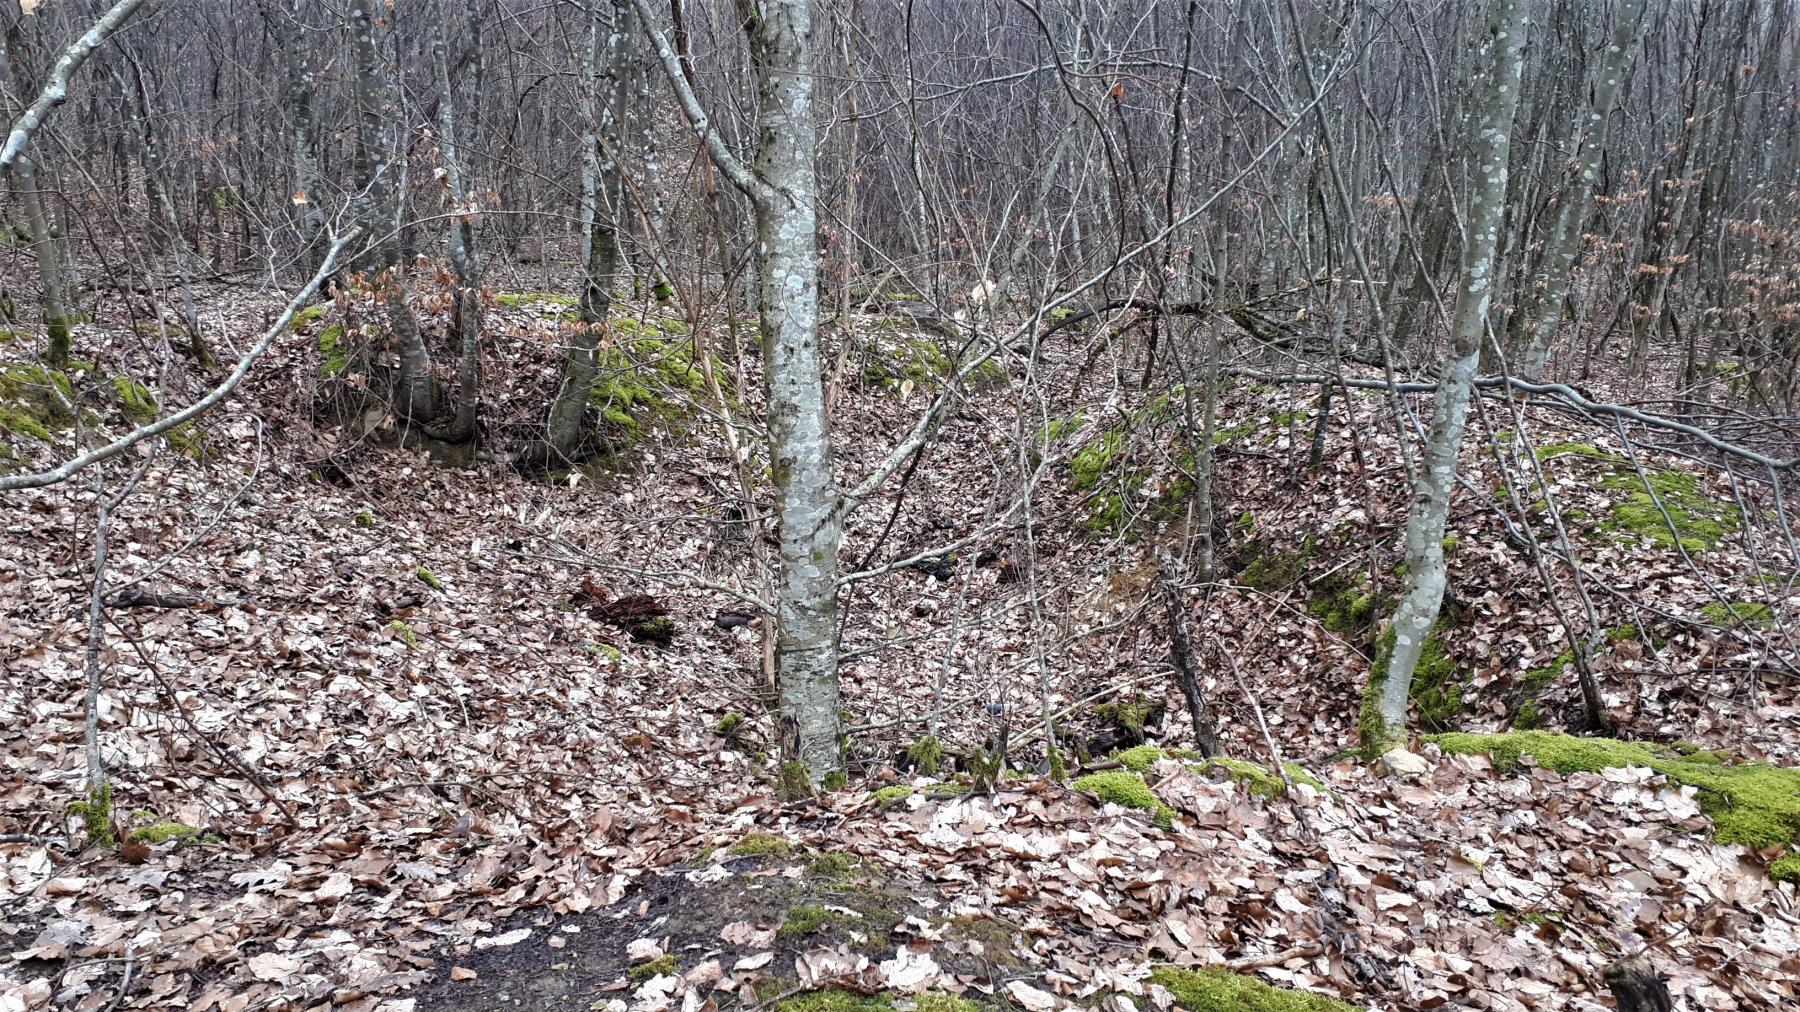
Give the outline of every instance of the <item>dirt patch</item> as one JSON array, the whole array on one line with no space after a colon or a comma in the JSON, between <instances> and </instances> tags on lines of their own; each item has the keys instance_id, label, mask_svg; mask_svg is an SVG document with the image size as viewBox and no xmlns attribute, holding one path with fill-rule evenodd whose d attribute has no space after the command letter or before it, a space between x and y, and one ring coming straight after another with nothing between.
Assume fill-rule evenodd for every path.
<instances>
[{"instance_id":1,"label":"dirt patch","mask_svg":"<svg viewBox=\"0 0 1800 1012\"><path fill-rule=\"evenodd\" d=\"M494 929L490 938L527 927L530 937L508 947L459 946L439 952L433 981L416 993L418 1012L473 1012L498 1009L590 1010L615 998L629 1000L637 988L659 972L681 974L714 959L724 971L723 989L753 988L765 998L796 990L796 960L808 952L828 947L864 956L873 963L889 958L911 939L932 937L934 955L945 970L984 982L1023 963L1011 930L995 924L976 936L933 897L934 891L895 877L868 862L840 854L798 851L786 854L729 857L651 873L611 907L562 918L524 916ZM653 939L667 957L658 965L630 958L629 945ZM741 960L757 963L764 954L772 954L762 965L734 972ZM475 972L473 979L451 980L453 968Z\"/></svg>"}]
</instances>

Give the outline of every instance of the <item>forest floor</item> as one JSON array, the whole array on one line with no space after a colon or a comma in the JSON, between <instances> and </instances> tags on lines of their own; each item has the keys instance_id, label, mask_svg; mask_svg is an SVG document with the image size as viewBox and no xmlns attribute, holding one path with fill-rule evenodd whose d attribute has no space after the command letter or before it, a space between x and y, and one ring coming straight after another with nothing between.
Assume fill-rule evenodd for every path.
<instances>
[{"instance_id":1,"label":"forest floor","mask_svg":"<svg viewBox=\"0 0 1800 1012\"><path fill-rule=\"evenodd\" d=\"M844 560L851 571L952 554L857 581L844 597L844 685L855 766L847 789L785 808L772 799L760 632L713 621L755 595L757 546L743 535L734 464L705 420L659 418L600 470L533 482L491 462L442 467L421 450L376 447L312 411L328 319L303 323L231 404L154 460L116 517L108 582L195 601L109 608L100 725L120 836L150 836L147 846L86 847L67 806L81 794L93 476L8 498L0 522L0 938L0 1008L699 1009L782 999L796 1012L963 1008L945 995L1037 1012L1066 1005L1193 1007L1200 988L1249 984L1166 969L1229 966L1268 983L1382 1008L1606 1009L1604 967L1642 952L1688 1009L1777 1009L1800 1001L1800 895L1769 873L1800 826L1800 724L1795 574L1775 565L1785 525L1756 481L1531 403L1490 398L1473 428L1447 542L1454 602L1418 709L1433 730L1580 729L1567 629L1607 632L1591 666L1626 751L1565 756L1563 738L1423 741L1424 774L1387 776L1351 751L1380 613L1394 589L1408 493L1390 406L1375 394L1340 399L1318 470L1307 467L1315 390L1238 382L1221 408L1218 511L1227 583L1179 590L1227 753L1259 768L1193 762L1170 670L1156 555L1192 527L1172 433L1181 412L1110 379L1128 366L1073 346L1045 348L1036 407L1012 380L974 390L914 472L852 518ZM852 481L883 456L931 392L914 333L887 327L877 362L852 371L833 420L840 472ZM1500 521L1501 461L1521 475L1541 468L1584 568L1591 622L1565 567L1533 565ZM549 381L557 303L524 297L500 308L498 431ZM901 762L935 708L948 753L1009 739L1013 775L990 792ZM676 626L667 645L637 640L594 606L595 589L655 597ZM86 425L119 430L131 412L118 365L70 377ZM1066 782L1044 776L1040 691L1086 775ZM1021 433L1042 464L1028 540L1010 504ZM134 362L135 334L83 326L76 355L94 363ZM13 467L67 455L67 425L38 440L7 425ZM1521 493L1540 540L1557 538L1542 489ZM0 342L8 377L28 380L29 342ZM201 377L168 380L183 402ZM1106 754L1142 738L1165 749ZM1648 512L1633 480L1660 491Z\"/></svg>"}]
</instances>

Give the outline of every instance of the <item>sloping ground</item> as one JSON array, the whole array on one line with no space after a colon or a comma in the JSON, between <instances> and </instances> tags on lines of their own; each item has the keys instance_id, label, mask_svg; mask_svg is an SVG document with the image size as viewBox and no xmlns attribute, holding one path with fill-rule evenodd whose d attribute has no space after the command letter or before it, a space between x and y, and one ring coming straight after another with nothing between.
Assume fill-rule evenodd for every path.
<instances>
[{"instance_id":1,"label":"sloping ground","mask_svg":"<svg viewBox=\"0 0 1800 1012\"><path fill-rule=\"evenodd\" d=\"M992 915L1024 960L1012 982L1072 999L1111 988L1149 1000L1151 964L1258 960L1319 945L1256 971L1269 980L1403 1008L1441 993L1500 1008L1584 1006L1611 956L1643 946L1700 1008L1777 1007L1791 996L1794 886L1771 886L1760 856L1687 832L1708 820L1636 773L1489 775L1481 758L1444 760L1424 784L1396 784L1317 760L1349 745L1373 636L1314 602L1328 572L1367 574L1357 595L1389 591L1405 488L1367 398L1332 436L1321 474L1289 467L1307 429L1282 391L1238 391L1221 483L1239 584L1192 600L1207 687L1234 755L1262 756L1257 704L1275 739L1335 793L1274 804L1180 767L1151 769L1171 830L1027 774L998 797L869 805L857 789L795 814L769 801L757 636L710 622L755 587L754 552L729 514L730 463L708 442L645 441L603 485L533 484L496 467L441 469L416 452L361 448L286 398L321 366L315 335L297 334L238 406L199 427L209 453L165 452L120 514L113 573L204 599L199 607L113 609L101 727L122 832L179 822L196 832L135 855L81 847L65 806L79 795L90 483L8 497L0 528L0 934L9 939L0 992L34 1007L106 1007L129 970L125 1008L402 1007L411 987L446 1000L505 978L484 962L473 981L449 981L450 969L530 926L533 959L552 956L546 919L617 910L639 878L739 840L753 825L860 858L952 916ZM1174 521L1105 538L1086 526L1093 491L1068 488L1071 457L1106 429L1098 396L1069 399L1087 418L1048 448L1035 561L1005 527L960 548L944 579L905 569L860 584L846 598L846 685L860 789L893 782L899 748L920 735L941 676L951 752L977 746L1012 714L1036 712L1039 635L1049 696L1075 740L1096 736L1095 694L1170 700L1150 553ZM1604 624L1639 623L1600 660L1602 688L1634 734L1796 761L1795 684L1767 674L1785 628L1729 619L1710 631L1621 607ZM1501 726L1511 690L1565 651L1554 613L1480 502L1460 504L1453 577L1466 617L1444 644L1468 696L1455 726ZM845 559L874 568L976 533L1008 459L1009 391L985 389L950 423L913 483L857 515ZM1701 580L1649 534L1593 531L1594 563L1647 607L1698 617L1709 599ZM852 475L885 451L924 393L843 398L841 466ZM616 594L651 593L671 610L678 636L665 648L598 617L579 595L590 579ZM1741 529L1693 557L1706 578L1785 617L1792 603L1753 586ZM1567 471L1569 504L1611 515L1611 461L1547 458ZM123 424L118 390L95 382L83 404L101 424ZM1034 561L1046 623L1034 626L1019 571ZM1542 705L1551 725L1566 711L1570 678L1556 675ZM43 441L8 439L20 461L53 455ZM1074 366L1050 362L1062 390L1074 390ZM1024 741L1013 760L1028 771L1042 753ZM1146 479L1157 496L1175 484L1166 468ZM1479 488L1491 478L1474 452L1467 463ZM109 363L124 351L77 349Z\"/></svg>"}]
</instances>

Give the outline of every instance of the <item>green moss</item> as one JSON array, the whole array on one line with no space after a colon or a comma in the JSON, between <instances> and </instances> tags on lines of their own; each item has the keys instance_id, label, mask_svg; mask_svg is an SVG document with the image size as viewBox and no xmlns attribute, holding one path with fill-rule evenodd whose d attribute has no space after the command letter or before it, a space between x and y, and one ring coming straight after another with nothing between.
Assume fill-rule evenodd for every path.
<instances>
[{"instance_id":1,"label":"green moss","mask_svg":"<svg viewBox=\"0 0 1800 1012\"><path fill-rule=\"evenodd\" d=\"M501 293L494 296L495 305L508 308L522 308L547 306L561 310L576 307L579 301L577 296L557 293L535 292L526 293Z\"/></svg>"},{"instance_id":2,"label":"green moss","mask_svg":"<svg viewBox=\"0 0 1800 1012\"><path fill-rule=\"evenodd\" d=\"M317 344L321 357L321 364L319 373L322 378L332 378L346 371L351 363L344 338L344 328L339 324L333 324L321 329L317 336Z\"/></svg>"},{"instance_id":3,"label":"green moss","mask_svg":"<svg viewBox=\"0 0 1800 1012\"><path fill-rule=\"evenodd\" d=\"M1202 771L1217 769L1227 773L1231 779L1245 784L1252 794L1267 798L1278 798L1287 795L1288 785L1284 779L1258 763L1220 756L1199 764L1195 768ZM1305 783L1322 792L1326 789L1321 782L1295 763L1287 762L1283 767L1288 779L1296 783Z\"/></svg>"},{"instance_id":4,"label":"green moss","mask_svg":"<svg viewBox=\"0 0 1800 1012\"><path fill-rule=\"evenodd\" d=\"M1800 836L1800 770L1759 763L1726 764L1714 755L1604 738L1581 738L1538 731L1516 731L1499 734L1450 733L1430 737L1447 753L1489 753L1499 768L1514 768L1524 754L1533 756L1539 764L1562 773L1634 766L1648 767L1679 783L1697 787L1702 808L1714 819L1714 836L1723 843L1744 843L1758 848L1788 844Z\"/></svg>"},{"instance_id":5,"label":"green moss","mask_svg":"<svg viewBox=\"0 0 1800 1012\"><path fill-rule=\"evenodd\" d=\"M1783 881L1800 883L1800 852L1790 852L1767 867L1769 876L1774 881Z\"/></svg>"},{"instance_id":6,"label":"green moss","mask_svg":"<svg viewBox=\"0 0 1800 1012\"><path fill-rule=\"evenodd\" d=\"M1466 675L1443 648L1441 637L1448 625L1441 621L1429 634L1415 665L1409 695L1422 726L1429 731L1442 731L1454 724L1463 711L1463 697ZM1379 711L1379 700L1394 646L1395 633L1391 623L1378 638L1359 714L1359 734L1360 752L1365 760L1373 760L1401 742L1390 736Z\"/></svg>"},{"instance_id":7,"label":"green moss","mask_svg":"<svg viewBox=\"0 0 1800 1012\"><path fill-rule=\"evenodd\" d=\"M358 512L354 517L354 522L357 527L366 529L375 527L377 523L377 517L370 511L364 510Z\"/></svg>"},{"instance_id":8,"label":"green moss","mask_svg":"<svg viewBox=\"0 0 1800 1012\"><path fill-rule=\"evenodd\" d=\"M666 954L656 959L630 967L628 971L628 977L634 981L643 981L657 976L673 974L677 971L679 964L675 954Z\"/></svg>"},{"instance_id":9,"label":"green moss","mask_svg":"<svg viewBox=\"0 0 1800 1012\"><path fill-rule=\"evenodd\" d=\"M430 569L426 567L419 567L415 574L418 579L433 589L441 591L445 589L444 585L438 576Z\"/></svg>"},{"instance_id":10,"label":"green moss","mask_svg":"<svg viewBox=\"0 0 1800 1012\"><path fill-rule=\"evenodd\" d=\"M815 792L812 788L812 773L806 772L806 764L797 760L783 764L776 775L776 798L785 801L797 801L814 796Z\"/></svg>"},{"instance_id":11,"label":"green moss","mask_svg":"<svg viewBox=\"0 0 1800 1012\"><path fill-rule=\"evenodd\" d=\"M1614 476L1601 480L1602 487L1624 493L1624 499L1611 507L1612 524L1603 525L1603 529L1620 531L1648 539L1663 547L1672 549L1678 544L1691 555L1715 548L1726 536L1740 529L1741 521L1730 505L1710 499L1701 490L1698 477L1690 472L1672 470L1646 471L1644 480L1635 474Z\"/></svg>"},{"instance_id":12,"label":"green moss","mask_svg":"<svg viewBox=\"0 0 1800 1012\"><path fill-rule=\"evenodd\" d=\"M734 732L744 721L743 715L734 711L725 714L714 724L714 731L721 735L728 735Z\"/></svg>"},{"instance_id":13,"label":"green moss","mask_svg":"<svg viewBox=\"0 0 1800 1012\"><path fill-rule=\"evenodd\" d=\"M152 843L164 843L173 840L184 840L196 836L198 832L194 827L175 821L159 821L148 825L135 828L128 833L128 839Z\"/></svg>"},{"instance_id":14,"label":"green moss","mask_svg":"<svg viewBox=\"0 0 1800 1012\"><path fill-rule=\"evenodd\" d=\"M136 421L149 421L157 416L158 406L155 396L149 388L127 376L121 375L113 377L112 384L122 406L129 417Z\"/></svg>"},{"instance_id":15,"label":"green moss","mask_svg":"<svg viewBox=\"0 0 1800 1012\"><path fill-rule=\"evenodd\" d=\"M843 915L823 906L801 904L791 907L777 931L777 938L792 938L814 933L840 920Z\"/></svg>"},{"instance_id":16,"label":"green moss","mask_svg":"<svg viewBox=\"0 0 1800 1012\"><path fill-rule=\"evenodd\" d=\"M881 804L891 804L912 796L914 789L907 785L893 785L870 792L869 799Z\"/></svg>"},{"instance_id":17,"label":"green moss","mask_svg":"<svg viewBox=\"0 0 1800 1012\"><path fill-rule=\"evenodd\" d=\"M589 402L600 410L603 420L627 436L642 436L649 423L675 424L688 415L689 402L705 388L704 372L694 358L692 342L651 337L630 338L623 346L606 346L599 350L597 364L598 374ZM633 320L617 320L611 325L616 329L643 331L644 327ZM721 364L714 362L714 372L723 384L728 375Z\"/></svg>"},{"instance_id":18,"label":"green moss","mask_svg":"<svg viewBox=\"0 0 1800 1012\"><path fill-rule=\"evenodd\" d=\"M417 648L420 642L414 630L403 620L396 619L389 622L389 627L398 633L409 648Z\"/></svg>"},{"instance_id":19,"label":"green moss","mask_svg":"<svg viewBox=\"0 0 1800 1012\"><path fill-rule=\"evenodd\" d=\"M1140 699L1129 702L1107 703L1097 704L1092 708L1095 716L1120 732L1141 740L1144 734L1146 725L1154 710L1153 704L1146 700Z\"/></svg>"},{"instance_id":20,"label":"green moss","mask_svg":"<svg viewBox=\"0 0 1800 1012\"><path fill-rule=\"evenodd\" d=\"M1326 996L1276 987L1249 976L1218 968L1190 970L1160 965L1152 971L1151 980L1169 990L1180 1007L1195 1012L1361 1012L1360 1007Z\"/></svg>"},{"instance_id":21,"label":"green moss","mask_svg":"<svg viewBox=\"0 0 1800 1012\"><path fill-rule=\"evenodd\" d=\"M841 989L823 989L783 999L772 1005L772 1012L892 1012L892 1002L885 994L867 995Z\"/></svg>"},{"instance_id":22,"label":"green moss","mask_svg":"<svg viewBox=\"0 0 1800 1012\"><path fill-rule=\"evenodd\" d=\"M326 313L329 306L323 302L299 309L292 318L289 328L297 330L306 325L321 319Z\"/></svg>"},{"instance_id":23,"label":"green moss","mask_svg":"<svg viewBox=\"0 0 1800 1012\"><path fill-rule=\"evenodd\" d=\"M1566 442L1543 446L1536 449L1533 453L1540 462L1563 456L1581 456L1612 463L1625 463L1627 458L1602 450L1591 444L1583 443Z\"/></svg>"},{"instance_id":24,"label":"green moss","mask_svg":"<svg viewBox=\"0 0 1800 1012\"><path fill-rule=\"evenodd\" d=\"M928 991L915 996L914 1001L917 1012L983 1012L985 1006L978 1002L959 996L940 991Z\"/></svg>"},{"instance_id":25,"label":"green moss","mask_svg":"<svg viewBox=\"0 0 1800 1012\"><path fill-rule=\"evenodd\" d=\"M616 662L623 658L623 652L614 645L602 642L589 643L589 649L594 653Z\"/></svg>"},{"instance_id":26,"label":"green moss","mask_svg":"<svg viewBox=\"0 0 1800 1012\"><path fill-rule=\"evenodd\" d=\"M1121 429L1109 429L1104 431L1074 454L1069 463L1071 487L1078 491L1093 489L1100 483L1127 446L1127 434Z\"/></svg>"},{"instance_id":27,"label":"green moss","mask_svg":"<svg viewBox=\"0 0 1800 1012\"><path fill-rule=\"evenodd\" d=\"M34 364L0 367L0 428L10 433L46 442L50 441L54 433L74 426L75 416L68 405L74 401L73 383L66 373Z\"/></svg>"},{"instance_id":28,"label":"green moss","mask_svg":"<svg viewBox=\"0 0 1800 1012\"><path fill-rule=\"evenodd\" d=\"M83 800L70 803L67 809L68 814L78 817L82 820L85 838L90 845L113 846L117 842L113 826L113 793L110 782L90 791Z\"/></svg>"},{"instance_id":29,"label":"green moss","mask_svg":"<svg viewBox=\"0 0 1800 1012\"><path fill-rule=\"evenodd\" d=\"M1392 609L1392 598L1383 594L1376 594L1365 587L1334 574L1312 585L1312 594L1307 603L1308 612L1321 619L1321 623L1327 630L1356 639L1367 636L1384 615Z\"/></svg>"},{"instance_id":30,"label":"green moss","mask_svg":"<svg viewBox=\"0 0 1800 1012\"><path fill-rule=\"evenodd\" d=\"M1168 757L1168 753L1159 747L1148 745L1139 745L1116 753L1114 757L1127 769L1137 773L1144 773L1154 762Z\"/></svg>"},{"instance_id":31,"label":"green moss","mask_svg":"<svg viewBox=\"0 0 1800 1012\"><path fill-rule=\"evenodd\" d=\"M785 839L777 835L761 831L751 831L728 848L728 854L735 857L758 856L787 856L793 852L793 846Z\"/></svg>"},{"instance_id":32,"label":"green moss","mask_svg":"<svg viewBox=\"0 0 1800 1012\"><path fill-rule=\"evenodd\" d=\"M879 349L862 370L863 383L887 391L900 390L908 380L917 388L925 388L945 382L953 376L960 367L931 339L920 337ZM965 382L976 388L997 384L1006 378L1006 370L992 358L988 358L975 368Z\"/></svg>"},{"instance_id":33,"label":"green moss","mask_svg":"<svg viewBox=\"0 0 1800 1012\"><path fill-rule=\"evenodd\" d=\"M1173 811L1162 804L1140 774L1124 769L1100 771L1077 779L1073 785L1075 789L1091 793L1105 801L1129 808L1148 811L1154 816L1158 824L1166 827L1172 823Z\"/></svg>"},{"instance_id":34,"label":"green moss","mask_svg":"<svg viewBox=\"0 0 1800 1012\"><path fill-rule=\"evenodd\" d=\"M851 877L858 870L859 862L854 856L842 852L830 851L821 854L810 863L809 870L813 875L826 879L841 880Z\"/></svg>"},{"instance_id":35,"label":"green moss","mask_svg":"<svg viewBox=\"0 0 1800 1012\"><path fill-rule=\"evenodd\" d=\"M943 752L940 739L934 735L929 735L912 744L906 750L905 755L915 769L927 776L936 776L941 768Z\"/></svg>"},{"instance_id":36,"label":"green moss","mask_svg":"<svg viewBox=\"0 0 1800 1012\"><path fill-rule=\"evenodd\" d=\"M820 784L822 791L832 792L843 789L847 784L847 774L841 770L833 770L825 775Z\"/></svg>"},{"instance_id":37,"label":"green moss","mask_svg":"<svg viewBox=\"0 0 1800 1012\"><path fill-rule=\"evenodd\" d=\"M1254 589L1267 593L1280 592L1301 581L1305 576L1308 562L1315 548L1315 540L1308 536L1297 551L1288 552L1275 549L1266 544L1254 541L1246 544L1240 558L1245 561L1238 578L1240 582Z\"/></svg>"},{"instance_id":38,"label":"green moss","mask_svg":"<svg viewBox=\"0 0 1800 1012\"><path fill-rule=\"evenodd\" d=\"M1077 412L1068 416L1050 419L1039 433L1039 443L1045 446L1067 438L1086 424L1085 413Z\"/></svg>"},{"instance_id":39,"label":"green moss","mask_svg":"<svg viewBox=\"0 0 1800 1012\"><path fill-rule=\"evenodd\" d=\"M1740 623L1755 626L1767 626L1773 624L1774 612L1770 605L1758 602L1736 601L1730 603L1715 601L1707 604L1701 610L1702 615L1712 624L1726 626Z\"/></svg>"}]
</instances>

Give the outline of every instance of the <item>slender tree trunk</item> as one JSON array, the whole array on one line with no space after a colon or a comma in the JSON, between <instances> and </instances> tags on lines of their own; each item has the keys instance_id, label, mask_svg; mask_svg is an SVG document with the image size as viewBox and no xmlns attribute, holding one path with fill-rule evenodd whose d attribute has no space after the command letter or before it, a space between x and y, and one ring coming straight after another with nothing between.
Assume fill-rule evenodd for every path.
<instances>
[{"instance_id":1,"label":"slender tree trunk","mask_svg":"<svg viewBox=\"0 0 1800 1012\"><path fill-rule=\"evenodd\" d=\"M1457 457L1462 441L1470 396L1499 272L1497 258L1506 195L1511 131L1518 102L1523 50L1529 26L1527 0L1493 0L1481 46L1484 72L1475 78L1475 101L1480 123L1472 167L1473 187L1450 341L1438 379L1431 426L1415 480L1406 533L1406 579L1389 633L1392 645L1378 656L1364 703L1361 729L1365 751L1376 756L1404 742L1410 685L1416 665L1439 614L1446 583L1443 540Z\"/></svg>"},{"instance_id":2,"label":"slender tree trunk","mask_svg":"<svg viewBox=\"0 0 1800 1012\"><path fill-rule=\"evenodd\" d=\"M1549 248L1545 251L1534 294L1536 312L1525 314L1530 333L1521 368L1523 376L1534 380L1540 376L1561 322L1576 260L1580 252L1584 225L1590 212L1596 177L1608 135L1611 115L1635 55L1644 9L1644 0L1626 0L1619 9L1610 44L1592 87L1590 104L1584 121L1576 132L1574 171L1561 201Z\"/></svg>"},{"instance_id":3,"label":"slender tree trunk","mask_svg":"<svg viewBox=\"0 0 1800 1012\"><path fill-rule=\"evenodd\" d=\"M390 164L387 118L396 101L376 40L374 0L354 0L349 7L351 42L356 81L357 131L357 181L363 188L357 199L358 221L379 244L378 265L384 269L379 285L400 367L395 386L396 409L401 418L413 422L429 420L436 412L435 387L430 358L412 305L401 245L388 235L393 230L398 208L395 167Z\"/></svg>"},{"instance_id":4,"label":"slender tree trunk","mask_svg":"<svg viewBox=\"0 0 1800 1012\"><path fill-rule=\"evenodd\" d=\"M56 369L66 366L71 356L71 322L61 252L61 242L43 202L34 156L36 148L25 140L7 167L13 187L19 198L37 262L41 291L40 308L47 341L46 360ZM0 73L4 73L7 90L16 95L24 95L21 87L27 76L15 62L21 58L19 27L15 25L0 44Z\"/></svg>"},{"instance_id":5,"label":"slender tree trunk","mask_svg":"<svg viewBox=\"0 0 1800 1012\"><path fill-rule=\"evenodd\" d=\"M544 442L547 462L582 457L587 409L599 371L599 350L614 291L619 261L618 228L624 197L623 170L619 160L624 138L622 119L634 96L641 51L636 41L633 10L623 2L613 4L611 30L603 30L595 9L587 61L588 89L584 99L588 137L583 152L581 218L584 237L584 281L578 304L578 320L569 339L561 385L550 411ZM610 97L602 93L603 76L612 85Z\"/></svg>"},{"instance_id":6,"label":"slender tree trunk","mask_svg":"<svg viewBox=\"0 0 1800 1012\"><path fill-rule=\"evenodd\" d=\"M438 30L432 45L432 59L439 106L439 146L451 215L447 238L448 251L456 281L452 307L451 334L460 347L456 406L453 420L446 430L432 434L451 442L466 442L475 436L480 388L480 344L482 326L479 293L482 266L474 245L475 198L468 187L468 172L461 155L448 54L449 17L441 0L435 5Z\"/></svg>"}]
</instances>

